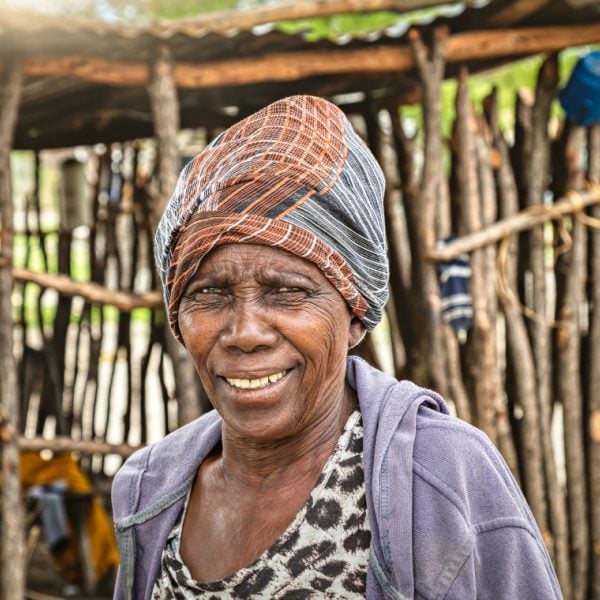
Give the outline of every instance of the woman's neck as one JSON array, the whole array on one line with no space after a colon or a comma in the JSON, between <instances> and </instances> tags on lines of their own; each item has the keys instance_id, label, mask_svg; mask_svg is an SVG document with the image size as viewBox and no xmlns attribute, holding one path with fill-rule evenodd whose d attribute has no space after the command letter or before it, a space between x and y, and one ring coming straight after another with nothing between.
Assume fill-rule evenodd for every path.
<instances>
[{"instance_id":1,"label":"woman's neck","mask_svg":"<svg viewBox=\"0 0 600 600\"><path fill-rule=\"evenodd\" d=\"M306 477L316 479L336 444L346 422L356 405L356 396L352 390L346 388L340 395L338 400L331 403L330 408L316 419L293 435L279 440L253 440L239 435L224 423L222 439L222 453L219 470L221 476L230 482L248 489L258 491L263 488L269 488L275 484L284 484L286 480L291 480Z\"/></svg>"}]
</instances>

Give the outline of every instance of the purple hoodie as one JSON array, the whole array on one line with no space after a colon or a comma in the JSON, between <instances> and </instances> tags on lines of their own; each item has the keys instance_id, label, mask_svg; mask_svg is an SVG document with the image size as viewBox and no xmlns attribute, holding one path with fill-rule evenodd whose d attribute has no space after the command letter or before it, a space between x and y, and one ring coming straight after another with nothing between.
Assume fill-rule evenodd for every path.
<instances>
[{"instance_id":1,"label":"purple hoodie","mask_svg":"<svg viewBox=\"0 0 600 600\"><path fill-rule=\"evenodd\" d=\"M553 567L527 503L500 454L481 431L451 416L442 397L406 381L399 382L354 357L348 358L347 381L356 390L363 419L365 481L371 536L366 598L371 599L483 600L510 599L562 599ZM121 564L114 599L149 599L159 569L162 550L200 465L221 437L221 419L214 410L153 445L136 452L117 473L113 487L113 507Z\"/></svg>"}]
</instances>

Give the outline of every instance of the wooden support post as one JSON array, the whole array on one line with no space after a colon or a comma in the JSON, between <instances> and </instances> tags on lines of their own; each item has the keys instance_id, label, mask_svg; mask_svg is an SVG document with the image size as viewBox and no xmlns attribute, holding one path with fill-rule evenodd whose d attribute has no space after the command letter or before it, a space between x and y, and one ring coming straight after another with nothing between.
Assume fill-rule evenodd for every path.
<instances>
[{"instance_id":1,"label":"wooden support post","mask_svg":"<svg viewBox=\"0 0 600 600\"><path fill-rule=\"evenodd\" d=\"M471 253L471 278L470 287L473 309L473 324L469 334L466 349L467 368L465 379L476 409L475 422L490 438L494 443L498 443L495 414L495 410L500 392L496 375L496 350L492 330L495 326L495 322L490 322L486 284L487 275L485 265L485 257L481 248ZM467 87L467 72L464 67L459 74L456 101L455 144L456 148L456 178L461 206L462 230L470 233L482 228L481 194L478 182L475 121Z\"/></svg>"},{"instance_id":2,"label":"wooden support post","mask_svg":"<svg viewBox=\"0 0 600 600\"><path fill-rule=\"evenodd\" d=\"M503 267L498 274L498 289L500 302L505 316L507 354L508 369L514 382L509 393L513 392L512 404L522 408L523 418L519 428L521 455L522 483L533 513L552 556L554 556L553 539L549 528L546 489L550 489L558 497L550 499L561 507L564 522L565 509L556 486L556 474L550 435L550 421L548 417L548 427L544 429L536 398L534 361L524 318L518 300L517 239L503 241L498 254ZM509 218L518 211L518 195L516 182L509 158L508 146L499 128L495 92L488 103L488 118L491 129L494 149L499 153L500 161L496 177L501 218ZM544 463L554 476L552 488L545 486ZM548 435L548 447L542 442L544 430Z\"/></svg>"},{"instance_id":3,"label":"wooden support post","mask_svg":"<svg viewBox=\"0 0 600 600\"><path fill-rule=\"evenodd\" d=\"M148 88L157 140L159 189L159 203L153 207L152 222L154 230L171 194L175 188L179 171L179 156L176 136L180 126L177 92L174 76L174 63L167 45L161 45L151 67L151 79ZM173 336L167 323L165 324L166 346L173 363L179 409L179 423L184 424L191 421L201 414L201 401L203 394L192 362L186 350Z\"/></svg>"},{"instance_id":4,"label":"wooden support post","mask_svg":"<svg viewBox=\"0 0 600 600\"><path fill-rule=\"evenodd\" d=\"M173 70L177 88L203 89L277 81L290 81L319 76L364 73L394 73L410 71L417 66L410 48L401 44L394 46L335 50L331 49L273 53L267 55L206 62L199 64L177 64ZM520 56L555 51L571 46L596 43L600 40L600 23L577 25L470 31L455 34L448 39L446 57L447 63ZM153 75L145 64L132 62L124 63L91 57L71 56L58 56L51 59L35 57L24 60L25 74L29 77L64 77L116 86L145 86Z\"/></svg>"},{"instance_id":5,"label":"wooden support post","mask_svg":"<svg viewBox=\"0 0 600 600\"><path fill-rule=\"evenodd\" d=\"M17 442L19 424L18 419L20 408L16 366L13 352L12 277L10 268L12 261L13 202L11 185L10 156L21 92L22 71L19 64L11 64L5 72L0 85L0 217L1 223L0 254L6 261L4 267L0 266L0 448L2 468L1 495L0 505L2 513L0 536L2 536L0 569L0 596L5 600L21 600L25 594L24 527L20 480L19 452Z\"/></svg>"},{"instance_id":6,"label":"wooden support post","mask_svg":"<svg viewBox=\"0 0 600 600\"><path fill-rule=\"evenodd\" d=\"M409 32L409 39L423 89L423 105L425 136L423 170L416 205L410 208L415 220L416 252L412 257L417 292L424 312L424 335L428 342L427 356L430 385L441 393L447 396L447 385L441 315L441 301L438 280L435 266L426 261L426 257L435 245L435 207L441 174L442 148L440 102L441 85L445 71L448 31L445 27L434 30L433 44L429 52L416 29Z\"/></svg>"},{"instance_id":7,"label":"wooden support post","mask_svg":"<svg viewBox=\"0 0 600 600\"><path fill-rule=\"evenodd\" d=\"M589 250L588 301L590 305L590 319L588 339L589 359L586 387L588 406L587 443L589 461L588 466L590 509L591 551L592 549L591 566L592 572L590 593L592 598L600 600L600 230L591 229L589 233L590 239ZM600 185L600 122L589 129L588 152L588 176L591 181ZM600 205L595 205L590 212L590 216L600 220Z\"/></svg>"},{"instance_id":8,"label":"wooden support post","mask_svg":"<svg viewBox=\"0 0 600 600\"><path fill-rule=\"evenodd\" d=\"M588 506L586 478L586 461L584 435L583 400L581 368L581 308L585 305L585 294L587 270L587 229L579 219L573 219L571 233L572 247L558 257L556 269L557 277L557 301L556 312L559 325L555 338L554 367L556 400L562 403L563 410L568 509L570 530L570 544L572 593L573 600L584 600L588 599L589 551ZM581 189L584 177L584 165L585 133L584 128L569 124L565 129L564 142L557 161L567 174L565 185L566 189Z\"/></svg>"}]
</instances>

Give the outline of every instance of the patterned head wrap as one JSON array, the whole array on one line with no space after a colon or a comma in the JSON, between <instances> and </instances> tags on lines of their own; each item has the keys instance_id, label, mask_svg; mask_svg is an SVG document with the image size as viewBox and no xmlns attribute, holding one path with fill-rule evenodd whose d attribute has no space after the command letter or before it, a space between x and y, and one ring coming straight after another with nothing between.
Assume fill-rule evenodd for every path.
<instances>
[{"instance_id":1,"label":"patterned head wrap","mask_svg":"<svg viewBox=\"0 0 600 600\"><path fill-rule=\"evenodd\" d=\"M159 224L155 242L156 263L162 283L170 326L179 340L178 307L183 293L203 258L215 247L231 243L263 244L280 248L315 263L344 299L369 330L379 323L387 297L388 267L383 210L384 177L375 159L340 109L323 99L307 96L294 96L277 101L239 122L221 134L184 168Z\"/></svg>"}]
</instances>

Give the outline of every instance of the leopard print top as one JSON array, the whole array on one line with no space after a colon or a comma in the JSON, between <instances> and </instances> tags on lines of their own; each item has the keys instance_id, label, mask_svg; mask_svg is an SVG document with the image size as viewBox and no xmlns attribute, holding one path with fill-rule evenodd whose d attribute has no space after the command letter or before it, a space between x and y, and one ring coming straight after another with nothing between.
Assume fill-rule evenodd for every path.
<instances>
[{"instance_id":1,"label":"leopard print top","mask_svg":"<svg viewBox=\"0 0 600 600\"><path fill-rule=\"evenodd\" d=\"M365 593L370 537L366 505L362 452L363 446L363 432L361 414L356 410L350 417L308 500L279 539L250 565L221 580L205 583L198 582L193 579L179 552L180 537L187 504L166 542L162 555L160 572L153 589L152 600L190 599L203 598L208 600L235 599L258 599L297 600L323 598L348 599L365 598Z\"/></svg>"}]
</instances>

